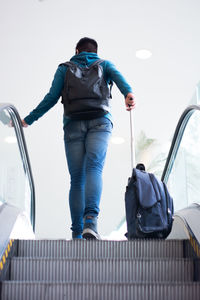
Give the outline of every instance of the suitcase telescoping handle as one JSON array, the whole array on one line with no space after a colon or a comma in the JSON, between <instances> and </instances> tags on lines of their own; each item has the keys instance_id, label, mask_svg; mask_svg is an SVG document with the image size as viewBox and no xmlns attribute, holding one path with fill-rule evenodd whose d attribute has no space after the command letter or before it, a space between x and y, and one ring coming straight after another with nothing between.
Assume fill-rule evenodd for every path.
<instances>
[{"instance_id":1,"label":"suitcase telescoping handle","mask_svg":"<svg viewBox=\"0 0 200 300\"><path fill-rule=\"evenodd\" d=\"M135 144L134 129L134 125L133 110L130 110L130 141L131 157L131 174L133 169L136 165L135 150ZM131 99L132 101L132 98Z\"/></svg>"}]
</instances>

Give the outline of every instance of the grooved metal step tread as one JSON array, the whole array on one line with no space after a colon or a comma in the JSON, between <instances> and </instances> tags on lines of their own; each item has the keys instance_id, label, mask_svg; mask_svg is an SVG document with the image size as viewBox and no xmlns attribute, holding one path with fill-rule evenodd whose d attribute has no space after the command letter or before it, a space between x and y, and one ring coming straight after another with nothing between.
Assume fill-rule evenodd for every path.
<instances>
[{"instance_id":1,"label":"grooved metal step tread","mask_svg":"<svg viewBox=\"0 0 200 300\"><path fill-rule=\"evenodd\" d=\"M19 241L18 252L18 256L37 257L69 257L73 258L82 257L94 258L99 257L103 258L106 257L120 257L118 258L128 257L132 258L139 257L183 257L183 241L179 240L144 240L122 241L76 241L54 240L26 240L22 241Z\"/></svg>"},{"instance_id":2,"label":"grooved metal step tread","mask_svg":"<svg viewBox=\"0 0 200 300\"><path fill-rule=\"evenodd\" d=\"M64 281L100 282L118 282L153 281L157 282L170 281L192 281L194 273L194 261L189 259L146 259L148 258L142 259L68 259L62 258L58 259L44 258L13 258L11 261L10 275L11 280L25 280ZM198 260L195 264L199 264Z\"/></svg>"},{"instance_id":3,"label":"grooved metal step tread","mask_svg":"<svg viewBox=\"0 0 200 300\"><path fill-rule=\"evenodd\" d=\"M156 284L152 283L146 284L141 283L129 284L94 284L68 283L36 282L4 282L2 285L2 296L1 300L40 300L38 299L47 300L64 300L62 299L73 300L131 300L135 299L140 300L192 300L200 300L200 283L168 283Z\"/></svg>"}]
</instances>

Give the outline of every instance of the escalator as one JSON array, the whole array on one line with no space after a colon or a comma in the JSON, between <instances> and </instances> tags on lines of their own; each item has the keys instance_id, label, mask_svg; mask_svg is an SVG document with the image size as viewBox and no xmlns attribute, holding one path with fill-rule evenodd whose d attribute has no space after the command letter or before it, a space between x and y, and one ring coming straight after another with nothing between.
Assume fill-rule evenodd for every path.
<instances>
[{"instance_id":1,"label":"escalator","mask_svg":"<svg viewBox=\"0 0 200 300\"><path fill-rule=\"evenodd\" d=\"M0 299L19 300L33 300L44 299L53 300L65 299L76 300L81 299L96 300L127 300L131 299L148 300L168 299L173 300L200 299L200 249L199 245L200 239L199 225L200 216L199 177L198 154L200 157L200 134L196 133L200 119L200 106L190 106L182 115L177 126L162 177L174 198L175 208L175 218L172 232L167 240L99 241L34 240L35 206L34 185L29 160L19 116L15 108L10 105L0 105L0 142L12 134L16 140L15 149L7 150L12 144L6 144L6 150L0 149L2 158L4 152L11 157L17 152L15 159L1 165L0 206ZM13 184L6 166L7 164L20 181L21 188L19 190L19 180L16 188L10 188ZM18 161L18 166L15 165L16 157ZM4 137L2 131L7 131ZM20 196L13 197L13 193Z\"/></svg>"}]
</instances>

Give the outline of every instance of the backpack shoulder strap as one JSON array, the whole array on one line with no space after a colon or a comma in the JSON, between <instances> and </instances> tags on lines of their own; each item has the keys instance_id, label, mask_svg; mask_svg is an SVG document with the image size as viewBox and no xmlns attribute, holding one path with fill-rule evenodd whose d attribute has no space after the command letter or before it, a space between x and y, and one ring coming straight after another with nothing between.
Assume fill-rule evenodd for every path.
<instances>
[{"instance_id":1,"label":"backpack shoulder strap","mask_svg":"<svg viewBox=\"0 0 200 300\"><path fill-rule=\"evenodd\" d=\"M64 65L67 66L77 66L74 62L70 61L65 62L58 65L60 66Z\"/></svg>"},{"instance_id":2,"label":"backpack shoulder strap","mask_svg":"<svg viewBox=\"0 0 200 300\"><path fill-rule=\"evenodd\" d=\"M79 66L77 64L72 61L69 61L59 64L59 66L63 65L68 66ZM98 65L102 63L104 60L102 59L97 59L96 61L91 64L88 68L90 68L94 66L94 65Z\"/></svg>"},{"instance_id":3,"label":"backpack shoulder strap","mask_svg":"<svg viewBox=\"0 0 200 300\"><path fill-rule=\"evenodd\" d=\"M97 60L89 66L89 68L93 67L95 65L99 65L106 60L100 59L99 59ZM113 81L110 80L108 83L110 87L110 98L112 98L111 91L112 91Z\"/></svg>"},{"instance_id":4,"label":"backpack shoulder strap","mask_svg":"<svg viewBox=\"0 0 200 300\"><path fill-rule=\"evenodd\" d=\"M103 62L105 61L102 59L98 59L90 65L89 68L94 66L95 65L99 65Z\"/></svg>"}]
</instances>

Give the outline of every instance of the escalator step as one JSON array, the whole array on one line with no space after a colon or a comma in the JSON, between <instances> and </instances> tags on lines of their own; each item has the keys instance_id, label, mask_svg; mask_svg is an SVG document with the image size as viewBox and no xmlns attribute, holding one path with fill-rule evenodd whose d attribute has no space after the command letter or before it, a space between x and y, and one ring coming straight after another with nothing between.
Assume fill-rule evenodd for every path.
<instances>
[{"instance_id":1,"label":"escalator step","mask_svg":"<svg viewBox=\"0 0 200 300\"><path fill-rule=\"evenodd\" d=\"M148 240L120 241L81 241L49 240L29 240L27 241L19 241L18 252L18 256L37 257L54 257L87 258L125 258L148 257L175 257L173 258L183 257L183 241L179 240L169 240L165 241L161 240Z\"/></svg>"},{"instance_id":2,"label":"escalator step","mask_svg":"<svg viewBox=\"0 0 200 300\"><path fill-rule=\"evenodd\" d=\"M2 296L1 300L37 300L41 299L56 300L66 299L75 300L115 300L131 300L135 299L140 300L186 300L190 299L195 300L200 300L200 283L177 283L145 284L141 283L127 284L93 284L73 283L31 282L27 283L23 282L4 282L2 285Z\"/></svg>"},{"instance_id":3,"label":"escalator step","mask_svg":"<svg viewBox=\"0 0 200 300\"><path fill-rule=\"evenodd\" d=\"M10 278L12 280L31 280L38 281L42 280L47 281L68 281L73 282L77 281L86 282L133 282L137 281L146 282L160 282L167 281L171 282L178 281L192 281L194 272L194 261L187 259L107 259L70 259L30 258L12 258L11 263L10 271L11 269Z\"/></svg>"}]
</instances>

